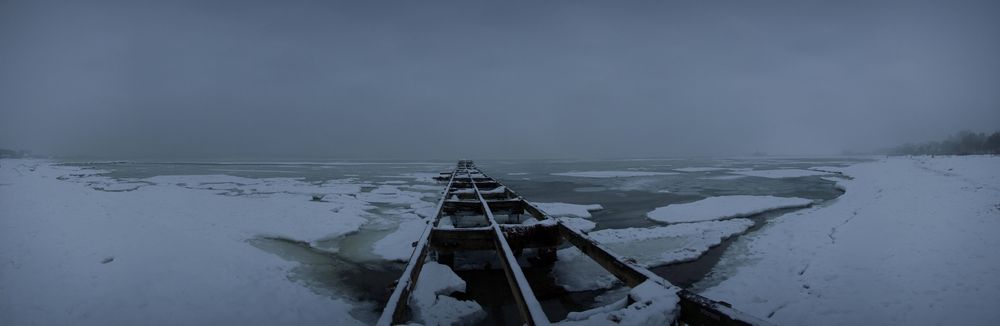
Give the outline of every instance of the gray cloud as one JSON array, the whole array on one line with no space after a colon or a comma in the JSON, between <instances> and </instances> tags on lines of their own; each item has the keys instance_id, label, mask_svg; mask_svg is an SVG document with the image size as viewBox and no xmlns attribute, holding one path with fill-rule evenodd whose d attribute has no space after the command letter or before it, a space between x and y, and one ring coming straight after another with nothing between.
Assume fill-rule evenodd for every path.
<instances>
[{"instance_id":1,"label":"gray cloud","mask_svg":"<svg viewBox=\"0 0 1000 326\"><path fill-rule=\"evenodd\" d=\"M159 157L292 158L613 157L746 154L757 150L789 154L836 153L843 149L868 149L942 137L959 129L1000 130L1000 5L992 1L885 2L881 1L586 2L374 1L119 1L0 1L0 147L29 148L45 152L128 158Z\"/></svg>"}]
</instances>

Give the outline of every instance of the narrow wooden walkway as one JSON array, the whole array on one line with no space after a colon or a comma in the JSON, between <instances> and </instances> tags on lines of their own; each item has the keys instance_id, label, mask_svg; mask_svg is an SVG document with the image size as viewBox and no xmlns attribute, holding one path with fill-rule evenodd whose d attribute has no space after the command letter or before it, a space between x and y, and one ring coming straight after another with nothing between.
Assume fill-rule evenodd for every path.
<instances>
[{"instance_id":1,"label":"narrow wooden walkway","mask_svg":"<svg viewBox=\"0 0 1000 326\"><path fill-rule=\"evenodd\" d=\"M471 250L496 250L522 320L526 325L550 325L549 321L531 288L516 258L527 248L535 248L540 258L555 260L555 248L565 240L576 247L628 286L634 287L649 280L667 289L677 289L668 282L645 268L614 254L579 230L569 227L557 219L552 218L497 180L488 176L476 167L473 162L462 160L451 173L443 173L437 179L448 184L437 206L437 213L421 234L407 265L388 301L377 324L385 326L406 323L409 319L409 297L416 287L422 266L432 254L437 261L448 265L452 264L455 252ZM680 312L675 323L691 325L741 325L766 324L758 319L734 310L727 304L710 300L685 290L678 291ZM541 222L527 225L521 224L521 216L526 213Z\"/></svg>"}]
</instances>

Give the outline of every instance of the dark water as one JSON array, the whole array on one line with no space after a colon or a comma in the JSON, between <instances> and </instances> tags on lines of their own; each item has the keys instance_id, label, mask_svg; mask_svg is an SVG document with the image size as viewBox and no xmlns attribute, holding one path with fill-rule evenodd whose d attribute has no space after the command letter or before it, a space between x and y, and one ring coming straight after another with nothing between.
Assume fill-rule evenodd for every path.
<instances>
[{"instance_id":1,"label":"dark water","mask_svg":"<svg viewBox=\"0 0 1000 326\"><path fill-rule=\"evenodd\" d=\"M712 196L735 195L769 195L785 197L799 197L825 201L841 195L833 183L817 176L775 179L752 177L722 180L712 178L730 175L725 171L696 172L640 177L614 178L592 178L551 175L571 171L617 171L674 172L675 168L696 167L713 167L762 170L784 168L806 168L820 166L843 166L860 160L841 158L819 159L815 158L801 159L748 158L740 159L627 160L609 161L480 161L476 163L487 173L500 180L529 200L536 202L562 202L580 204L600 204L606 209L591 213L598 229L659 226L663 225L644 216L653 209L671 204L689 202ZM381 229L363 230L340 239L325 240L332 247L347 247L335 254L294 239L260 238L248 240L249 244L265 251L299 263L301 267L291 272L288 278L320 293L353 298L358 301L371 303L353 312L358 320L373 321L388 295L388 289L402 272L402 263L357 258L362 255L349 253L366 251L372 242L389 233ZM241 163L188 162L184 163L130 162L77 164L108 171L108 176L131 181L159 175L201 175L224 174L250 178L296 178L306 181L320 181L351 178L360 183L375 183L390 181L434 185L408 176L449 171L454 162L377 162ZM488 311L490 324L499 325L517 325L520 321L503 272L499 270L456 271L469 284L466 293L455 295L461 299L477 300ZM589 309L596 305L595 297L605 291L567 292L555 284L544 267L529 267L537 270L527 271L532 286L550 319L561 320L568 312ZM734 238L730 238L694 261L653 268L655 272L677 285L686 287L704 278L713 268ZM758 223L747 232L755 232L764 220L784 214L788 210L767 213L752 217Z\"/></svg>"}]
</instances>

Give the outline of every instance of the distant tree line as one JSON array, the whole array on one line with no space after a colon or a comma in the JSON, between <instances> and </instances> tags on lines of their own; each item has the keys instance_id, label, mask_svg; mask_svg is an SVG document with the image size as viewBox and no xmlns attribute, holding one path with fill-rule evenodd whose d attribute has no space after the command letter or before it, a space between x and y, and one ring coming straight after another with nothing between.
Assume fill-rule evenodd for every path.
<instances>
[{"instance_id":1,"label":"distant tree line","mask_svg":"<svg viewBox=\"0 0 1000 326\"><path fill-rule=\"evenodd\" d=\"M907 144L891 149L888 153L896 155L955 155L1000 154L1000 131L988 135L985 133L977 133L970 131L961 131L942 141L934 141L917 144Z\"/></svg>"}]
</instances>

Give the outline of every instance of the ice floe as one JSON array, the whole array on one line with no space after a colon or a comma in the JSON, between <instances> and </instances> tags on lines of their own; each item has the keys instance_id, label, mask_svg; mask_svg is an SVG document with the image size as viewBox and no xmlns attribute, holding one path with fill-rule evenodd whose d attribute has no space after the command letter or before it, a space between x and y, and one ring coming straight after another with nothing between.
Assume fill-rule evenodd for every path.
<instances>
[{"instance_id":1,"label":"ice floe","mask_svg":"<svg viewBox=\"0 0 1000 326\"><path fill-rule=\"evenodd\" d=\"M471 300L459 300L450 296L455 292L464 292L466 288L466 282L453 272L450 267L432 261L423 264L417 284L410 298L410 306L413 312L413 322L425 325L471 325L475 323L486 315L479 304Z\"/></svg>"},{"instance_id":2,"label":"ice floe","mask_svg":"<svg viewBox=\"0 0 1000 326\"><path fill-rule=\"evenodd\" d=\"M546 213L551 216L562 216L577 217L590 218L591 216L590 212L597 211L604 209L600 204L591 204L587 205L579 204L573 204L557 202L551 203L534 203L537 207Z\"/></svg>"},{"instance_id":3,"label":"ice floe","mask_svg":"<svg viewBox=\"0 0 1000 326\"><path fill-rule=\"evenodd\" d=\"M806 207L812 204L812 199L766 196L733 195L729 196L711 197L689 203L673 204L658 208L646 214L649 218L658 221L668 223L699 222L699 221L718 220L741 217L745 217L776 209L802 207Z\"/></svg>"},{"instance_id":4,"label":"ice floe","mask_svg":"<svg viewBox=\"0 0 1000 326\"><path fill-rule=\"evenodd\" d=\"M629 291L628 296L608 305L581 312L571 312L566 319L554 324L561 325L607 325L611 324L624 325L664 325L669 324L674 320L679 300L676 293L679 289L672 286L663 286L651 280L647 280Z\"/></svg>"},{"instance_id":5,"label":"ice floe","mask_svg":"<svg viewBox=\"0 0 1000 326\"><path fill-rule=\"evenodd\" d=\"M401 261L405 261L409 259L413 251L412 243L418 239L426 227L428 220L419 218L416 214L407 214L399 224L396 230L373 244L373 252L387 260Z\"/></svg>"},{"instance_id":6,"label":"ice floe","mask_svg":"<svg viewBox=\"0 0 1000 326\"><path fill-rule=\"evenodd\" d=\"M730 170L729 168L715 167L689 167L685 168L677 168L672 170L683 172L687 172L689 173L696 172L708 172L717 171Z\"/></svg>"},{"instance_id":7,"label":"ice floe","mask_svg":"<svg viewBox=\"0 0 1000 326\"><path fill-rule=\"evenodd\" d=\"M585 255L575 247L571 246L566 248L558 250L557 255L558 259L552 270L552 274L558 284L568 291L580 291L610 288L619 283L618 279L608 272L595 261Z\"/></svg>"},{"instance_id":8,"label":"ice floe","mask_svg":"<svg viewBox=\"0 0 1000 326\"><path fill-rule=\"evenodd\" d=\"M707 180L733 180L745 178L747 176L741 175L722 175L720 176L713 176L700 178L700 179Z\"/></svg>"},{"instance_id":9,"label":"ice floe","mask_svg":"<svg viewBox=\"0 0 1000 326\"><path fill-rule=\"evenodd\" d=\"M590 232L589 236L624 257L635 259L638 263L648 266L656 266L695 259L712 247L721 243L724 239L743 232L753 225L753 221L741 218L727 220L677 224L661 227L614 229L607 229Z\"/></svg>"},{"instance_id":10,"label":"ice floe","mask_svg":"<svg viewBox=\"0 0 1000 326\"><path fill-rule=\"evenodd\" d=\"M819 171L798 169L778 169L774 170L762 170L740 171L731 171L730 173L748 176L771 178L788 178L812 176L822 175L826 175L831 173Z\"/></svg>"},{"instance_id":11,"label":"ice floe","mask_svg":"<svg viewBox=\"0 0 1000 326\"><path fill-rule=\"evenodd\" d=\"M574 172L552 173L552 175L561 176L597 178L608 178L631 177L657 176L674 175L679 173L667 172L634 171L572 171Z\"/></svg>"}]
</instances>

